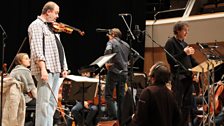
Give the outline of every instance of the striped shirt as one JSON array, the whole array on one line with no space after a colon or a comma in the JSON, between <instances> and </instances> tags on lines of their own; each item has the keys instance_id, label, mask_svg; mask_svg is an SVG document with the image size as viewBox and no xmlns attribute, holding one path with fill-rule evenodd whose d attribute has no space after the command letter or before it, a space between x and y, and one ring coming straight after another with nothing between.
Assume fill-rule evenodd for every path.
<instances>
[{"instance_id":1,"label":"striped shirt","mask_svg":"<svg viewBox=\"0 0 224 126\"><path fill-rule=\"evenodd\" d=\"M55 33L54 33L49 29L48 25L44 22L38 17L38 18L29 25L28 29L29 41L30 47L31 67L31 71L32 75L35 75L40 74L40 68L36 62L41 60L45 62L46 68L48 70L52 73L60 73L61 71L62 70L67 70L67 63L66 58L64 53L64 60L63 67L62 69L61 67L59 56L59 53L55 37ZM60 41L60 37L59 34L56 34L56 36ZM64 48L62 46L63 52L64 52ZM43 43L43 39L44 41L44 46Z\"/></svg>"}]
</instances>

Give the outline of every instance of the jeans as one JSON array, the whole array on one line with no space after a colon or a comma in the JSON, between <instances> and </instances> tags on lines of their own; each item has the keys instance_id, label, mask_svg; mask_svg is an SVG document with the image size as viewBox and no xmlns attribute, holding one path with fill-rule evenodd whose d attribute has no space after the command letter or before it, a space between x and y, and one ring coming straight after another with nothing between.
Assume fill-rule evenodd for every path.
<instances>
[{"instance_id":1,"label":"jeans","mask_svg":"<svg viewBox=\"0 0 224 126\"><path fill-rule=\"evenodd\" d=\"M122 113L121 112L121 108L124 97L125 90L124 88L126 80L126 76L124 75L122 75L116 74L112 72L108 72L107 75L106 82L105 93L105 97L107 105L108 113L109 118L114 119L119 119L119 122L121 122ZM116 88L116 95L117 107L117 111L114 103L115 103L113 95L114 88Z\"/></svg>"},{"instance_id":2,"label":"jeans","mask_svg":"<svg viewBox=\"0 0 224 126\"><path fill-rule=\"evenodd\" d=\"M81 114L83 110L83 106L81 102L77 101L75 105L71 110L71 114L73 115L76 125L82 125L81 116L81 115L84 116ZM88 126L94 126L94 123L95 117L98 111L98 109L96 105L89 105L88 112L88 114L87 115L84 123ZM69 119L66 121L68 122L68 126L71 126L72 125L72 121L73 120Z\"/></svg>"},{"instance_id":3,"label":"jeans","mask_svg":"<svg viewBox=\"0 0 224 126\"><path fill-rule=\"evenodd\" d=\"M59 79L60 73L49 73L48 76L48 81L46 82L42 80L40 75L35 75L35 79L37 80L37 92L36 107L36 111L35 126L53 126L53 116L57 107L57 103L56 101L58 98L59 86L60 88ZM50 85L51 89L49 87Z\"/></svg>"}]
</instances>

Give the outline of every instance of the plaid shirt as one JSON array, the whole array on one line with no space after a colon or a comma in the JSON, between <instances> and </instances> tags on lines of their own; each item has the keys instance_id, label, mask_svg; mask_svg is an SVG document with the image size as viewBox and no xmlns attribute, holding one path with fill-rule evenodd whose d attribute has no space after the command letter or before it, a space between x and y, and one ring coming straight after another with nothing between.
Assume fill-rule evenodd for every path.
<instances>
[{"instance_id":1,"label":"plaid shirt","mask_svg":"<svg viewBox=\"0 0 224 126\"><path fill-rule=\"evenodd\" d=\"M45 22L43 22L39 17L34 21L32 22L28 28L29 42L30 46L30 50L31 56L30 54L31 60L31 71L32 75L35 75L40 74L40 68L36 62L41 60L45 62L46 68L48 70L52 73L60 73L62 69L63 70L67 70L67 62L64 53L64 61L63 68L61 68L59 56L59 54L56 42L55 35L49 28ZM60 41L60 37L59 34L56 34L57 37ZM44 47L45 47L43 50L43 40L45 41L44 43Z\"/></svg>"}]
</instances>

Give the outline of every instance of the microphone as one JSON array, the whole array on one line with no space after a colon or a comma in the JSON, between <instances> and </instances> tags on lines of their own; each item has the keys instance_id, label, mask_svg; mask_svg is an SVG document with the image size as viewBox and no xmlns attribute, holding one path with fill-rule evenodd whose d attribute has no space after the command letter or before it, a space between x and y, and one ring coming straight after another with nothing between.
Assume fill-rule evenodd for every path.
<instances>
[{"instance_id":1,"label":"microphone","mask_svg":"<svg viewBox=\"0 0 224 126\"><path fill-rule=\"evenodd\" d=\"M0 27L2 31L2 35L6 38L7 38L7 35L4 29L0 23Z\"/></svg>"},{"instance_id":2,"label":"microphone","mask_svg":"<svg viewBox=\"0 0 224 126\"><path fill-rule=\"evenodd\" d=\"M200 46L201 49L208 48L218 48L220 46L214 45L202 44L201 44L197 42L196 44L199 46Z\"/></svg>"},{"instance_id":3,"label":"microphone","mask_svg":"<svg viewBox=\"0 0 224 126\"><path fill-rule=\"evenodd\" d=\"M135 29L133 31L134 36L135 35L137 42L141 42L142 40L141 41L143 34L144 36L144 31L141 31L139 27L139 25L135 25Z\"/></svg>"},{"instance_id":4,"label":"microphone","mask_svg":"<svg viewBox=\"0 0 224 126\"><path fill-rule=\"evenodd\" d=\"M206 48L218 48L220 46L214 45L204 45L208 47Z\"/></svg>"},{"instance_id":5,"label":"microphone","mask_svg":"<svg viewBox=\"0 0 224 126\"><path fill-rule=\"evenodd\" d=\"M220 58L220 56L212 55L213 54L209 54L207 55L208 59L219 60Z\"/></svg>"},{"instance_id":6,"label":"microphone","mask_svg":"<svg viewBox=\"0 0 224 126\"><path fill-rule=\"evenodd\" d=\"M121 16L128 16L132 14L129 13L121 13L117 15Z\"/></svg>"},{"instance_id":7,"label":"microphone","mask_svg":"<svg viewBox=\"0 0 224 126\"><path fill-rule=\"evenodd\" d=\"M106 29L98 28L97 27L96 32L110 32L112 30L110 29Z\"/></svg>"},{"instance_id":8,"label":"microphone","mask_svg":"<svg viewBox=\"0 0 224 126\"><path fill-rule=\"evenodd\" d=\"M201 44L197 42L196 44L202 49L204 49L204 46Z\"/></svg>"},{"instance_id":9,"label":"microphone","mask_svg":"<svg viewBox=\"0 0 224 126\"><path fill-rule=\"evenodd\" d=\"M139 39L140 33L141 35L141 30L139 29L139 25L135 25L135 30L134 28L133 32L137 39L138 37Z\"/></svg>"}]
</instances>

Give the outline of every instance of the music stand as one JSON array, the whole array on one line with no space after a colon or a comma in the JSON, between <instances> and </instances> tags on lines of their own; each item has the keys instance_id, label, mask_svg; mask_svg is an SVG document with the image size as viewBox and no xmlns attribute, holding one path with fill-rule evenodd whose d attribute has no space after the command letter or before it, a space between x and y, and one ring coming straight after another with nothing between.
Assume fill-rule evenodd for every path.
<instances>
[{"instance_id":1,"label":"music stand","mask_svg":"<svg viewBox=\"0 0 224 126\"><path fill-rule=\"evenodd\" d=\"M82 76L69 75L69 77L64 79L63 88L64 97L63 100L69 103L73 103L74 100L84 101L87 100L91 100L96 96L96 92L98 87L96 80L90 81L92 82L86 81L84 80L87 78L82 78ZM77 81L76 78L78 77L83 79L83 81ZM67 92L67 94L64 93ZM69 83L67 82L70 81Z\"/></svg>"},{"instance_id":2,"label":"music stand","mask_svg":"<svg viewBox=\"0 0 224 126\"><path fill-rule=\"evenodd\" d=\"M117 53L113 53L111 54L106 55L102 56L101 56L89 65L88 66L84 66L79 69L78 71L80 74L83 73L88 72L92 72L96 73L97 71L97 73L101 71L100 70L104 64L114 57L116 54Z\"/></svg>"},{"instance_id":3,"label":"music stand","mask_svg":"<svg viewBox=\"0 0 224 126\"><path fill-rule=\"evenodd\" d=\"M82 101L83 110L84 110L84 102L86 100L92 100L96 95L96 93L98 85L97 82L98 84L98 79L92 78L81 76L72 75L69 75L64 79L68 79L74 82L75 84L75 88L73 88L74 92L72 92L72 98ZM82 110L82 115L83 120L82 122L84 126L84 111L83 112Z\"/></svg>"},{"instance_id":4,"label":"music stand","mask_svg":"<svg viewBox=\"0 0 224 126\"><path fill-rule=\"evenodd\" d=\"M212 88L211 93L210 92L210 79L208 79L208 87L206 88L204 88L204 81L202 81L203 99L203 105L206 104L207 104L208 108L208 113L206 117L204 112L203 112L203 116L207 118L208 120L208 122L209 124L211 120L213 124L214 122L214 120L212 121L214 115L214 111L211 114L210 111L210 107L214 107L212 108L214 109L215 104L214 100L213 101L213 103L211 104L211 100L210 95L212 96L212 99L214 99L214 87L213 85ZM223 63L223 61L220 61L208 59L208 60L205 61L195 67L191 69L188 69L193 72L198 72L202 73L203 77L201 78L204 78L204 72L208 72L208 78L211 73L212 73L214 78L214 68ZM206 97L204 96L205 94L205 90L209 90L207 92L208 98L208 102L206 101ZM203 125L204 123L204 118L203 120ZM209 71L212 70L212 72ZM211 105L213 106L210 106L210 103ZM213 81L212 83L214 83ZM204 111L204 109L202 110Z\"/></svg>"},{"instance_id":5,"label":"music stand","mask_svg":"<svg viewBox=\"0 0 224 126\"><path fill-rule=\"evenodd\" d=\"M189 69L190 71L194 72L207 72L209 70L213 69L213 67L215 67L214 68L223 63L223 61L212 60L208 59L210 60L207 60L198 65L193 68ZM215 65L213 66L211 65ZM204 68L204 71L203 70Z\"/></svg>"}]
</instances>

